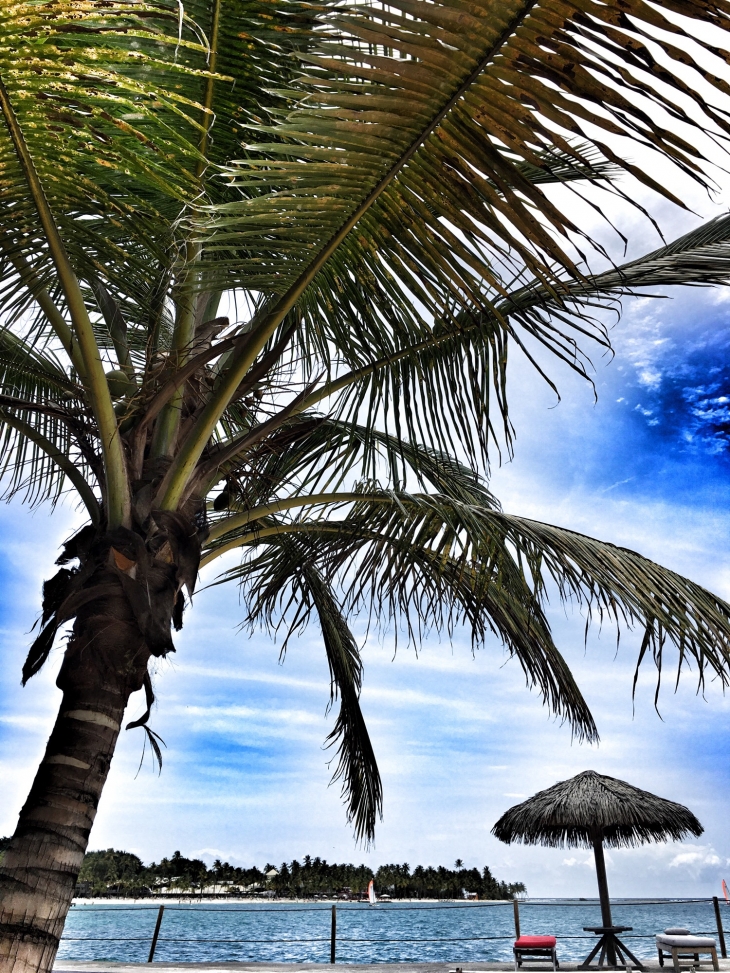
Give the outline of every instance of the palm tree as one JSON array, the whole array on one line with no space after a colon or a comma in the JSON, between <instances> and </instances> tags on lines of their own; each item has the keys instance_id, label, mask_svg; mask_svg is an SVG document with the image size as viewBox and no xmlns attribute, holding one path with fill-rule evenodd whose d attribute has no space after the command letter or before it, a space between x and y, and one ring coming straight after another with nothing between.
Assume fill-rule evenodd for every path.
<instances>
[{"instance_id":1,"label":"palm tree","mask_svg":"<svg viewBox=\"0 0 730 973\"><path fill-rule=\"evenodd\" d=\"M693 20L718 39L728 25L726 0L649 5L643 1L462 0L311 4L292 0L44 0L16 0L0 7L0 266L1 270L0 393L5 494L38 504L73 494L89 520L64 546L56 575L44 585L41 627L22 672L24 682L41 668L62 625L73 623L58 680L64 698L47 749L0 869L0 963L11 972L50 969L130 695L144 686L149 709L138 725L160 751L147 719L153 698L149 662L168 653L202 566L237 548L242 563L222 576L243 585L249 622L295 631L316 616L330 667L338 777L357 838L370 838L381 806L381 782L359 704L363 668L347 618L365 608L376 623L401 618L410 637L466 624L477 646L495 634L523 667L527 681L582 739L597 735L592 717L551 636L543 606L550 586L603 616L644 627L642 649L660 666L667 643L727 683L730 607L711 593L626 549L502 512L485 481L489 444L512 445L505 390L508 346L534 357L544 348L585 376L589 365L577 342L609 343L594 309L642 288L685 283L722 284L730 275L730 220L724 217L637 261L591 274L585 254L601 251L568 216L573 193L598 207L599 189L622 195L612 176L624 171L673 200L672 191L618 151L626 136L705 185L708 179L693 131L722 140L728 116L703 100L690 76L723 93L710 43L690 36Z\"/></svg>"}]
</instances>

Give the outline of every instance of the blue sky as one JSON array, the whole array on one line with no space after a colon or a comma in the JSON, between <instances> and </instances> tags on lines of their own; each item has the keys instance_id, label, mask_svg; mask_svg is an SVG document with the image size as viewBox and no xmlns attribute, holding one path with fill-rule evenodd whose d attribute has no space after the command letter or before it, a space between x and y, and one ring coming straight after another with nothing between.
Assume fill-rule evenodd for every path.
<instances>
[{"instance_id":1,"label":"blue sky","mask_svg":"<svg viewBox=\"0 0 730 973\"><path fill-rule=\"evenodd\" d=\"M588 853L503 846L490 836L490 827L505 809L535 791L589 767L621 778L692 807L707 829L701 840L609 854L609 881L614 895L717 895L721 878L730 875L730 835L725 824L730 796L728 702L714 684L699 698L690 673L675 692L668 678L660 699L661 719L653 709L654 675L642 674L633 714L631 683L638 638L623 632L618 652L613 630L592 631L584 648L582 616L552 604L550 621L597 719L602 743L594 748L573 743L569 728L549 718L538 697L526 690L520 670L496 643L472 657L467 632L450 642L430 638L415 652L372 638L363 644L366 678L362 701L384 778L386 814L370 851L355 846L321 746L334 721L325 715L329 679L316 628L291 642L284 664L270 638L237 630L244 611L232 586L199 592L171 660L160 663L155 679L158 702L150 725L168 742L161 777L146 763L138 774L142 731L123 732L90 846L126 848L150 861L179 848L183 853L258 865L310 854L336 861L444 863L488 864L499 878L525 881L531 895L594 895L595 879ZM560 404L522 361L511 365L511 407L517 435L515 460L493 469L493 489L508 510L559 524L633 548L730 598L730 481L730 292L683 291L664 301L632 300L613 332L614 360L595 359L598 402L585 382L552 365L563 398ZM40 601L40 587L76 517L70 508L30 513L16 503L0 509L0 614L4 664L0 673L0 778L4 782L0 834L11 831L41 754L59 700L54 685L59 649L46 669L21 690L18 677ZM682 232L697 220L658 206L668 237ZM658 245L646 224L628 212L637 251ZM142 700L132 699L130 717L141 714ZM708 215L720 209L699 201Z\"/></svg>"}]
</instances>

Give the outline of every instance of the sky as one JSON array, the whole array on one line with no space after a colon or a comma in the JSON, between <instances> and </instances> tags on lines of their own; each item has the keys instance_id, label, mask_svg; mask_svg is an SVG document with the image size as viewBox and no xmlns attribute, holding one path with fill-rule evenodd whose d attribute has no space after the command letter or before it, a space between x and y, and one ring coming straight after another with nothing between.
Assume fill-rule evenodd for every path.
<instances>
[{"instance_id":1,"label":"sky","mask_svg":"<svg viewBox=\"0 0 730 973\"><path fill-rule=\"evenodd\" d=\"M530 896L595 895L591 855L584 851L504 846L489 834L504 810L539 790L588 768L617 777L690 807L706 828L702 838L607 854L609 885L614 896L718 895L721 878L730 876L730 832L726 826L730 787L730 703L714 683L699 697L692 672L684 674L676 691L668 674L654 708L655 675L647 668L640 676L634 703L631 688L639 637L629 632L592 628L585 643L582 613L553 603L548 613L556 638L594 713L602 740L593 747L573 741L569 727L553 720L497 641L473 655L467 631L450 640L431 636L414 650L356 629L366 666L362 703L384 780L384 814L371 849L356 846L322 745L334 722L327 710L329 680L317 626L291 641L284 661L269 635L239 630L245 611L232 585L199 590L172 657L158 664L154 679L157 702L149 725L167 742L161 775L142 754L142 730L122 733L89 848L120 847L151 862L180 849L185 855L260 866L310 855L337 862L451 864L459 857L470 867L488 865L500 880L525 882ZM629 300L611 334L616 357L595 356L595 390L557 364L549 367L561 390L560 401L519 356L510 365L510 405L517 434L514 460L492 465L492 487L507 511L551 522L632 548L730 599L730 289L677 292L666 300ZM52 574L59 546L78 520L71 506L30 511L15 502L0 508L0 625L3 665L0 671L0 834L11 833L44 747L60 699L53 683L61 661L58 647L44 670L21 689L20 672L39 610L41 582ZM647 222L626 208L621 212L634 254L660 245ZM668 238L690 229L700 218L650 199ZM688 202L704 217L725 211L728 194L712 201L686 190ZM139 694L129 703L130 720L145 709Z\"/></svg>"}]
</instances>

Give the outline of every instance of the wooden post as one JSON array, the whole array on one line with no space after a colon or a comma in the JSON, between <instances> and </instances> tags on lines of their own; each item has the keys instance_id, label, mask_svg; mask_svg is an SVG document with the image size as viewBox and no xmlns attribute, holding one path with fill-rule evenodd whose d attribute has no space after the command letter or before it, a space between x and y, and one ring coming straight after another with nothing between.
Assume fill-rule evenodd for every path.
<instances>
[{"instance_id":1,"label":"wooden post","mask_svg":"<svg viewBox=\"0 0 730 973\"><path fill-rule=\"evenodd\" d=\"M330 957L330 963L335 965L336 957L336 905L332 905L331 928Z\"/></svg>"},{"instance_id":2,"label":"wooden post","mask_svg":"<svg viewBox=\"0 0 730 973\"><path fill-rule=\"evenodd\" d=\"M613 926L604 855L602 829L597 828L592 830L592 841L593 845L600 903L601 907L602 924L605 928ZM613 941L609 938L606 942L608 965L616 967L616 959Z\"/></svg>"},{"instance_id":3,"label":"wooden post","mask_svg":"<svg viewBox=\"0 0 730 973\"><path fill-rule=\"evenodd\" d=\"M152 940L148 959L147 963L152 963L157 944L165 907L161 904L158 914Z\"/></svg>"},{"instance_id":4,"label":"wooden post","mask_svg":"<svg viewBox=\"0 0 730 973\"><path fill-rule=\"evenodd\" d=\"M520 925L519 906L517 898L514 898L513 901L514 921L515 929L515 938L519 939L521 934L520 929Z\"/></svg>"},{"instance_id":5,"label":"wooden post","mask_svg":"<svg viewBox=\"0 0 730 973\"><path fill-rule=\"evenodd\" d=\"M727 952L723 926L721 916L719 901L717 896L713 896L713 903L719 940L720 944L721 954L722 958L727 958Z\"/></svg>"},{"instance_id":6,"label":"wooden post","mask_svg":"<svg viewBox=\"0 0 730 973\"><path fill-rule=\"evenodd\" d=\"M601 908L602 926L609 927L613 925L612 920L603 846L602 835L593 835L593 844L600 904Z\"/></svg>"}]
</instances>

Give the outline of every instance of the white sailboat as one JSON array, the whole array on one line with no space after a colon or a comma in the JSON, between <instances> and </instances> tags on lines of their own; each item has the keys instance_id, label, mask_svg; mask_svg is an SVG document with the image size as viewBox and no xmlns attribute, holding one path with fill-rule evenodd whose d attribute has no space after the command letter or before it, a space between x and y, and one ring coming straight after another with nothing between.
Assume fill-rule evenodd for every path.
<instances>
[{"instance_id":1,"label":"white sailboat","mask_svg":"<svg viewBox=\"0 0 730 973\"><path fill-rule=\"evenodd\" d=\"M368 901L371 906L377 904L377 899L374 888L374 883L371 879L368 885Z\"/></svg>"}]
</instances>

